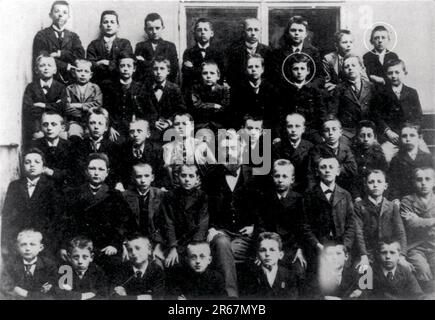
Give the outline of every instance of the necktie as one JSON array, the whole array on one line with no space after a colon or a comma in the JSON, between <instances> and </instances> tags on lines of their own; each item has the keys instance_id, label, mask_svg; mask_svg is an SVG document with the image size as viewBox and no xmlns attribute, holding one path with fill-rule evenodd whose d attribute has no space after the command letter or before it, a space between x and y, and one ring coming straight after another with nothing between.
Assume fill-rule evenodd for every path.
<instances>
[{"instance_id":1,"label":"necktie","mask_svg":"<svg viewBox=\"0 0 435 320\"><path fill-rule=\"evenodd\" d=\"M43 87L42 85L42 89L45 95L47 95L50 88L48 85L44 85Z\"/></svg>"},{"instance_id":2,"label":"necktie","mask_svg":"<svg viewBox=\"0 0 435 320\"><path fill-rule=\"evenodd\" d=\"M60 47L62 46L63 38L63 33L64 32L55 30L55 34L57 35L59 46Z\"/></svg>"},{"instance_id":3,"label":"necktie","mask_svg":"<svg viewBox=\"0 0 435 320\"><path fill-rule=\"evenodd\" d=\"M140 159L142 157L142 153L141 149L137 148L136 147L133 151L135 158Z\"/></svg>"},{"instance_id":4,"label":"necktie","mask_svg":"<svg viewBox=\"0 0 435 320\"><path fill-rule=\"evenodd\" d=\"M31 269L34 264L24 264L25 274L26 277L30 277L31 278L33 276L31 272Z\"/></svg>"},{"instance_id":5,"label":"necktie","mask_svg":"<svg viewBox=\"0 0 435 320\"><path fill-rule=\"evenodd\" d=\"M91 185L90 188L92 193L95 194L98 192L101 186L95 187Z\"/></svg>"},{"instance_id":6,"label":"necktie","mask_svg":"<svg viewBox=\"0 0 435 320\"><path fill-rule=\"evenodd\" d=\"M300 51L299 47L298 49L297 47L294 51L295 53L299 53Z\"/></svg>"},{"instance_id":7,"label":"necktie","mask_svg":"<svg viewBox=\"0 0 435 320\"><path fill-rule=\"evenodd\" d=\"M27 183L27 188L29 188L36 187L36 183L29 181Z\"/></svg>"},{"instance_id":8,"label":"necktie","mask_svg":"<svg viewBox=\"0 0 435 320\"><path fill-rule=\"evenodd\" d=\"M387 278L389 282L390 280L390 282L394 280L394 276L392 271L389 271L387 274Z\"/></svg>"},{"instance_id":9,"label":"necktie","mask_svg":"<svg viewBox=\"0 0 435 320\"><path fill-rule=\"evenodd\" d=\"M136 279L137 278L141 278L142 276L142 272L140 271L136 271L135 274Z\"/></svg>"},{"instance_id":10,"label":"necktie","mask_svg":"<svg viewBox=\"0 0 435 320\"><path fill-rule=\"evenodd\" d=\"M111 50L111 46L109 42L105 42L105 46L106 54L109 55Z\"/></svg>"},{"instance_id":11,"label":"necktie","mask_svg":"<svg viewBox=\"0 0 435 320\"><path fill-rule=\"evenodd\" d=\"M238 168L232 167L226 167L226 175L230 175L236 177L237 177L237 172Z\"/></svg>"},{"instance_id":12,"label":"necktie","mask_svg":"<svg viewBox=\"0 0 435 320\"><path fill-rule=\"evenodd\" d=\"M324 192L326 198L327 198L330 203L332 199L332 192L333 194L332 190L329 189Z\"/></svg>"},{"instance_id":13,"label":"necktie","mask_svg":"<svg viewBox=\"0 0 435 320\"><path fill-rule=\"evenodd\" d=\"M203 58L205 58L206 54L206 49L202 48L200 48L200 52Z\"/></svg>"}]
</instances>

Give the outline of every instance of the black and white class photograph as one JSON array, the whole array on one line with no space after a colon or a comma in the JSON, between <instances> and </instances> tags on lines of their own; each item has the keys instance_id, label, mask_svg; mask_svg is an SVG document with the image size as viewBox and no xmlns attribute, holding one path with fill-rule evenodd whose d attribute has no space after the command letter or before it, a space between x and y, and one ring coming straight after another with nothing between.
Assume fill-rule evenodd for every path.
<instances>
[{"instance_id":1,"label":"black and white class photograph","mask_svg":"<svg viewBox=\"0 0 435 320\"><path fill-rule=\"evenodd\" d=\"M264 302L279 300L391 300L435 300L435 1L271 0L113 0L0 0L0 214L0 300L170 300L171 308L161 311L170 315L191 313L188 300L212 301L218 314L268 314ZM219 308L228 300L238 309ZM213 310L198 308L197 317Z\"/></svg>"}]
</instances>

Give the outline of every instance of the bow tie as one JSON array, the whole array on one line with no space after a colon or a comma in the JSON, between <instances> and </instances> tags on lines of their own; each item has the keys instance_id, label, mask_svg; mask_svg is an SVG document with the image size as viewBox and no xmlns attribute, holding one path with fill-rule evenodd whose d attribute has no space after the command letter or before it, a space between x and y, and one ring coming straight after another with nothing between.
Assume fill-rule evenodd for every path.
<instances>
[{"instance_id":1,"label":"bow tie","mask_svg":"<svg viewBox=\"0 0 435 320\"><path fill-rule=\"evenodd\" d=\"M99 191L101 187L102 186L95 187L91 185L90 184L90 188L91 192L95 193Z\"/></svg>"},{"instance_id":2,"label":"bow tie","mask_svg":"<svg viewBox=\"0 0 435 320\"><path fill-rule=\"evenodd\" d=\"M45 85L41 87L43 88L42 89L47 91L51 88L49 87L51 86Z\"/></svg>"},{"instance_id":3,"label":"bow tie","mask_svg":"<svg viewBox=\"0 0 435 320\"><path fill-rule=\"evenodd\" d=\"M142 272L140 271L136 271L135 274L136 279L137 278L141 278L142 276Z\"/></svg>"},{"instance_id":4,"label":"bow tie","mask_svg":"<svg viewBox=\"0 0 435 320\"><path fill-rule=\"evenodd\" d=\"M160 85L156 85L154 88L155 93L156 91L161 90L163 91L164 87L163 86L159 84Z\"/></svg>"},{"instance_id":5,"label":"bow tie","mask_svg":"<svg viewBox=\"0 0 435 320\"><path fill-rule=\"evenodd\" d=\"M27 184L27 188L29 188L36 187L37 183L38 182L32 182L28 181Z\"/></svg>"},{"instance_id":6,"label":"bow tie","mask_svg":"<svg viewBox=\"0 0 435 320\"><path fill-rule=\"evenodd\" d=\"M136 149L137 148L133 149L133 153L136 158L141 158L142 156L142 150L138 148Z\"/></svg>"},{"instance_id":7,"label":"bow tie","mask_svg":"<svg viewBox=\"0 0 435 320\"><path fill-rule=\"evenodd\" d=\"M238 168L230 168L226 167L225 174L226 175L230 175L236 177L237 177L237 172Z\"/></svg>"},{"instance_id":8,"label":"bow tie","mask_svg":"<svg viewBox=\"0 0 435 320\"><path fill-rule=\"evenodd\" d=\"M324 194L331 194L334 192L332 190L328 189L324 191Z\"/></svg>"}]
</instances>

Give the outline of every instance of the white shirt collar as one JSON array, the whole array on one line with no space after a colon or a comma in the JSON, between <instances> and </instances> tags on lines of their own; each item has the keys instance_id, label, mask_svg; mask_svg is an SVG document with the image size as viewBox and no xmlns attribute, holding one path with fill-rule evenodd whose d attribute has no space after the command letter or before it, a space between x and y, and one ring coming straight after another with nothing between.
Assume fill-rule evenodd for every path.
<instances>
[{"instance_id":1,"label":"white shirt collar","mask_svg":"<svg viewBox=\"0 0 435 320\"><path fill-rule=\"evenodd\" d=\"M283 194L281 194L277 193L277 196L279 200L280 200L287 197L289 190L288 190Z\"/></svg>"},{"instance_id":2,"label":"white shirt collar","mask_svg":"<svg viewBox=\"0 0 435 320\"><path fill-rule=\"evenodd\" d=\"M397 264L395 268L394 266L394 269L390 270L387 270L383 268L382 269L384 276L387 277L387 274L390 272L394 273L393 274L394 277L395 275L395 273L397 269Z\"/></svg>"},{"instance_id":3,"label":"white shirt collar","mask_svg":"<svg viewBox=\"0 0 435 320\"><path fill-rule=\"evenodd\" d=\"M411 159L415 160L418 153L418 148L415 148L415 149L409 152L408 151L408 155L412 158Z\"/></svg>"},{"instance_id":4,"label":"white shirt collar","mask_svg":"<svg viewBox=\"0 0 435 320\"><path fill-rule=\"evenodd\" d=\"M133 150L139 150L143 153L144 152L145 144L144 142L142 145L138 146L138 147L133 145Z\"/></svg>"},{"instance_id":5,"label":"white shirt collar","mask_svg":"<svg viewBox=\"0 0 435 320\"><path fill-rule=\"evenodd\" d=\"M160 85L164 88L165 88L166 82L166 80L164 80ZM154 88L159 84L155 83L153 84L153 88Z\"/></svg>"},{"instance_id":6,"label":"white shirt collar","mask_svg":"<svg viewBox=\"0 0 435 320\"><path fill-rule=\"evenodd\" d=\"M292 82L293 85L299 89L300 89L307 84L305 80L304 81L300 83Z\"/></svg>"},{"instance_id":7,"label":"white shirt collar","mask_svg":"<svg viewBox=\"0 0 435 320\"><path fill-rule=\"evenodd\" d=\"M249 81L248 82L251 87L255 89L259 89L260 86L262 81L261 80L260 78L259 81L257 85L256 86L253 82Z\"/></svg>"},{"instance_id":8,"label":"white shirt collar","mask_svg":"<svg viewBox=\"0 0 435 320\"><path fill-rule=\"evenodd\" d=\"M296 149L297 149L301 142L301 137L298 141L294 142L290 140L289 141L293 148Z\"/></svg>"},{"instance_id":9,"label":"white shirt collar","mask_svg":"<svg viewBox=\"0 0 435 320\"><path fill-rule=\"evenodd\" d=\"M134 273L136 274L138 271L141 272L141 276L142 278L145 273L149 263L148 262L147 260L146 262L141 268L137 268L134 266L132 266L133 268Z\"/></svg>"},{"instance_id":10,"label":"white shirt collar","mask_svg":"<svg viewBox=\"0 0 435 320\"><path fill-rule=\"evenodd\" d=\"M32 180L27 177L26 178L28 183L31 183L36 185L38 182L40 178L41 177L38 177Z\"/></svg>"},{"instance_id":11,"label":"white shirt collar","mask_svg":"<svg viewBox=\"0 0 435 320\"><path fill-rule=\"evenodd\" d=\"M246 47L249 51L253 51L257 49L256 48L258 47L258 42L257 42L253 44L250 43L245 41L245 45Z\"/></svg>"},{"instance_id":12,"label":"white shirt collar","mask_svg":"<svg viewBox=\"0 0 435 320\"><path fill-rule=\"evenodd\" d=\"M96 140L95 141L92 137L90 138L93 144L97 144L101 143L104 137L105 136L102 136L100 137Z\"/></svg>"},{"instance_id":13,"label":"white shirt collar","mask_svg":"<svg viewBox=\"0 0 435 320\"><path fill-rule=\"evenodd\" d=\"M124 85L128 85L132 83L133 79L131 78L127 80L120 79L120 83Z\"/></svg>"},{"instance_id":14,"label":"white shirt collar","mask_svg":"<svg viewBox=\"0 0 435 320\"><path fill-rule=\"evenodd\" d=\"M51 87L53 80L53 78L50 79L46 81L42 81L44 80L40 79L40 83L41 87L46 86Z\"/></svg>"},{"instance_id":15,"label":"white shirt collar","mask_svg":"<svg viewBox=\"0 0 435 320\"><path fill-rule=\"evenodd\" d=\"M401 93L401 92L403 88L403 83L402 83L398 86L392 86L392 88L393 92L397 93Z\"/></svg>"},{"instance_id":16,"label":"white shirt collar","mask_svg":"<svg viewBox=\"0 0 435 320\"><path fill-rule=\"evenodd\" d=\"M200 49L207 49L210 45L210 43L205 44L204 46L202 45L198 42L197 44Z\"/></svg>"},{"instance_id":17,"label":"white shirt collar","mask_svg":"<svg viewBox=\"0 0 435 320\"><path fill-rule=\"evenodd\" d=\"M302 52L303 45L303 41L301 44L297 46L293 46L293 44L291 47L293 52L295 52L296 49L299 49L299 53Z\"/></svg>"},{"instance_id":18,"label":"white shirt collar","mask_svg":"<svg viewBox=\"0 0 435 320\"><path fill-rule=\"evenodd\" d=\"M368 200L376 206L378 206L382 203L383 199L383 197L381 197L379 201L377 201L373 198L370 196L368 196Z\"/></svg>"},{"instance_id":19,"label":"white shirt collar","mask_svg":"<svg viewBox=\"0 0 435 320\"><path fill-rule=\"evenodd\" d=\"M57 31L60 32L64 32L65 28L65 26L61 28L59 28L54 24L52 24L52 28Z\"/></svg>"},{"instance_id":20,"label":"white shirt collar","mask_svg":"<svg viewBox=\"0 0 435 320\"><path fill-rule=\"evenodd\" d=\"M262 269L266 276L270 287L272 287L275 281L277 273L278 267L278 265L274 265L271 270L263 266L262 265Z\"/></svg>"},{"instance_id":21,"label":"white shirt collar","mask_svg":"<svg viewBox=\"0 0 435 320\"><path fill-rule=\"evenodd\" d=\"M38 257L35 257L32 261L28 262L23 259L23 264L26 265L31 265L36 264L37 260Z\"/></svg>"},{"instance_id":22,"label":"white shirt collar","mask_svg":"<svg viewBox=\"0 0 435 320\"><path fill-rule=\"evenodd\" d=\"M116 38L116 34L114 34L114 35L110 37L104 36L103 37L104 41L108 43L112 43L115 39Z\"/></svg>"},{"instance_id":23,"label":"white shirt collar","mask_svg":"<svg viewBox=\"0 0 435 320\"><path fill-rule=\"evenodd\" d=\"M331 186L328 186L322 182L320 182L320 186L323 192L325 192L327 190L331 190L333 193L335 189L335 183L332 183Z\"/></svg>"},{"instance_id":24,"label":"white shirt collar","mask_svg":"<svg viewBox=\"0 0 435 320\"><path fill-rule=\"evenodd\" d=\"M139 195L142 196L147 196L145 195L149 194L150 189L149 189L143 193L137 188L138 189L136 189Z\"/></svg>"},{"instance_id":25,"label":"white shirt collar","mask_svg":"<svg viewBox=\"0 0 435 320\"><path fill-rule=\"evenodd\" d=\"M60 140L60 138L58 137L54 139L55 140L51 142L47 140L46 140L49 147L57 147Z\"/></svg>"}]
</instances>

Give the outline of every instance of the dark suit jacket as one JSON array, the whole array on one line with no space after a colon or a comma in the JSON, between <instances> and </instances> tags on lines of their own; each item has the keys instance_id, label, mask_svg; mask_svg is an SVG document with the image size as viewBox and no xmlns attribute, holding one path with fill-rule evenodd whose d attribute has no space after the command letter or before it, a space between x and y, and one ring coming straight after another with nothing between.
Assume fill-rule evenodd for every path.
<instances>
[{"instance_id":1,"label":"dark suit jacket","mask_svg":"<svg viewBox=\"0 0 435 320\"><path fill-rule=\"evenodd\" d=\"M311 187L318 182L317 175L317 169L316 165L320 157L331 156L335 156L338 160L341 168L340 170L340 174L337 178L337 183L347 190L351 190L351 187L355 177L357 176L357 164L355 160L354 156L349 146L343 143L339 143L337 156L335 155L333 150L325 143L322 143L312 148L309 153L308 175L309 187Z\"/></svg>"},{"instance_id":2,"label":"dark suit jacket","mask_svg":"<svg viewBox=\"0 0 435 320\"><path fill-rule=\"evenodd\" d=\"M201 190L197 188L190 190L185 190L179 187L165 194L162 203L162 218L164 218L162 227L168 248L175 247L183 248L188 243L192 241L205 241L209 224L208 201L207 195Z\"/></svg>"},{"instance_id":3,"label":"dark suit jacket","mask_svg":"<svg viewBox=\"0 0 435 320\"><path fill-rule=\"evenodd\" d=\"M238 85L243 82L247 82L246 69L247 63L250 55L247 51L245 41L243 40L237 43L229 48L226 53L226 76L228 84L232 87ZM265 79L267 76L269 61L271 50L268 46L258 42L255 53L261 55L265 61Z\"/></svg>"},{"instance_id":4,"label":"dark suit jacket","mask_svg":"<svg viewBox=\"0 0 435 320\"><path fill-rule=\"evenodd\" d=\"M54 263L49 259L38 256L35 269L32 277L26 278L24 264L22 258L17 257L9 261L5 261L4 267L2 273L1 291L8 297L13 299L12 290L17 286L28 291L28 295L27 299L31 300L50 299L53 293L53 287L48 293L41 293L42 287L46 282L56 287L57 268Z\"/></svg>"},{"instance_id":5,"label":"dark suit jacket","mask_svg":"<svg viewBox=\"0 0 435 320\"><path fill-rule=\"evenodd\" d=\"M160 187L171 188L171 183L169 174L166 168L164 168L163 153L162 146L147 139L141 158L136 158L133 153L133 146L132 142L127 142L120 146L118 155L116 155L116 176L117 182L121 181L126 189L131 183L131 171L133 164L140 162L147 163L152 166L155 178L153 185Z\"/></svg>"},{"instance_id":6,"label":"dark suit jacket","mask_svg":"<svg viewBox=\"0 0 435 320\"><path fill-rule=\"evenodd\" d=\"M293 254L300 246L303 239L300 231L303 220L303 211L302 196L299 194L290 190L287 195L283 200L279 200L275 189L272 187L263 193L260 202L261 206L259 218L259 224L256 232L260 233L265 231L278 233L281 237L283 244L283 248L286 254Z\"/></svg>"},{"instance_id":7,"label":"dark suit jacket","mask_svg":"<svg viewBox=\"0 0 435 320\"><path fill-rule=\"evenodd\" d=\"M401 151L392 159L388 173L390 180L389 184L390 188L389 196L390 200L396 199L400 199L403 197L414 193L414 186L412 182L414 179L414 169L422 167L430 167L434 168L434 164L432 155L419 150L416 159L412 161L407 152Z\"/></svg>"},{"instance_id":8,"label":"dark suit jacket","mask_svg":"<svg viewBox=\"0 0 435 320\"><path fill-rule=\"evenodd\" d=\"M392 300L415 299L423 298L423 293L414 275L406 268L399 264L397 267L394 277L392 281L388 280L380 267L375 267L373 270L373 289L369 294L370 299L384 300Z\"/></svg>"},{"instance_id":9,"label":"dark suit jacket","mask_svg":"<svg viewBox=\"0 0 435 320\"><path fill-rule=\"evenodd\" d=\"M242 165L240 175L233 193L227 184L225 176L226 174L226 169L223 165L219 164L210 169L205 178L204 184L204 188L209 198L209 203L210 227L221 229L236 233L244 227L258 223L258 203L255 201L258 200L258 192L255 180L252 175L252 168L246 165Z\"/></svg>"},{"instance_id":10,"label":"dark suit jacket","mask_svg":"<svg viewBox=\"0 0 435 320\"><path fill-rule=\"evenodd\" d=\"M399 134L401 126L405 121L410 121L419 124L423 117L420 101L416 90L407 86L403 85L399 100L393 91L391 85L387 85L380 93L378 97L375 111L376 116L375 118L379 132L379 136L383 135L384 131L388 128Z\"/></svg>"},{"instance_id":11,"label":"dark suit jacket","mask_svg":"<svg viewBox=\"0 0 435 320\"><path fill-rule=\"evenodd\" d=\"M344 58L340 57L337 51L328 53L324 56L322 61L324 76L325 74L325 83L329 83L336 84L340 83L346 79L343 73L342 67L339 60ZM363 70L362 77L369 81L365 71Z\"/></svg>"},{"instance_id":12,"label":"dark suit jacket","mask_svg":"<svg viewBox=\"0 0 435 320\"><path fill-rule=\"evenodd\" d=\"M230 106L230 89L225 86L217 84L211 89L210 87L200 84L193 86L188 98L188 106L192 115L194 118L196 126L200 125L202 128L206 125L213 130L226 127L228 120L227 120L231 113ZM223 107L219 109L215 109L213 104L218 104Z\"/></svg>"},{"instance_id":13,"label":"dark suit jacket","mask_svg":"<svg viewBox=\"0 0 435 320\"><path fill-rule=\"evenodd\" d=\"M396 59L399 59L398 55L395 53L388 50L387 51L384 58L384 63L382 66L380 62L378 55L374 53L374 51L373 50L368 52L363 55L363 62L367 72L368 77L369 76L374 75L379 77L386 78L386 71L387 71L385 67L386 66L388 61Z\"/></svg>"},{"instance_id":14,"label":"dark suit jacket","mask_svg":"<svg viewBox=\"0 0 435 320\"><path fill-rule=\"evenodd\" d=\"M194 84L201 84L201 66L204 61L212 60L216 62L220 70L220 79L219 83L222 84L225 78L225 74L224 53L217 48L212 42L205 52L206 54L204 58L203 58L200 50L198 44L192 47L185 50L183 54L183 65L181 70L183 79L183 89L189 90ZM191 61L194 68L188 68L184 66L184 62Z\"/></svg>"},{"instance_id":15,"label":"dark suit jacket","mask_svg":"<svg viewBox=\"0 0 435 320\"><path fill-rule=\"evenodd\" d=\"M174 283L169 287L170 295L175 298L181 295L185 296L187 300L208 300L223 299L226 297L225 284L224 280L221 274L209 268L202 273L199 274L186 267L179 270L179 271L174 277Z\"/></svg>"},{"instance_id":16,"label":"dark suit jacket","mask_svg":"<svg viewBox=\"0 0 435 320\"><path fill-rule=\"evenodd\" d=\"M332 195L332 203L328 201L319 184L313 188L305 193L304 202L304 206L305 220L303 226L303 231L306 240L306 244L312 247L311 251L316 247L317 243L321 243L328 240L342 241L349 250L352 246L354 241L356 229L354 211L352 199L348 192L337 185Z\"/></svg>"},{"instance_id":17,"label":"dark suit jacket","mask_svg":"<svg viewBox=\"0 0 435 320\"><path fill-rule=\"evenodd\" d=\"M45 166L53 170L54 172L53 176L51 177L54 181L56 185L62 188L72 181L73 181L73 176L77 167L77 157L73 154L72 145L71 141L65 140L60 138L57 147L53 148L49 147L47 142L45 138L42 138L32 141L31 146L33 148L37 148L43 152L45 156Z\"/></svg>"},{"instance_id":18,"label":"dark suit jacket","mask_svg":"<svg viewBox=\"0 0 435 320\"><path fill-rule=\"evenodd\" d=\"M124 235L137 229L132 213L122 195L119 191L110 189L107 185L103 184L95 196L91 193L89 184L85 184L77 188L70 188L65 191L65 207L64 240L66 241L79 234L88 237L93 240L95 248L101 249L109 245L116 248L120 251Z\"/></svg>"},{"instance_id":19,"label":"dark suit jacket","mask_svg":"<svg viewBox=\"0 0 435 320\"><path fill-rule=\"evenodd\" d=\"M141 56L146 60L144 61L137 60L137 70L135 76L137 80L146 82L151 81L151 83L153 78L152 67L152 62L155 57L162 56L169 60L171 68L170 74L168 78L171 82L176 82L179 69L178 58L176 48L174 43L162 39L158 40L156 50L154 51L150 40L145 41L137 43L136 47L134 52L135 56Z\"/></svg>"},{"instance_id":20,"label":"dark suit jacket","mask_svg":"<svg viewBox=\"0 0 435 320\"><path fill-rule=\"evenodd\" d=\"M118 74L118 65L120 56L126 54L132 54L133 50L130 41L126 39L116 37L113 41L112 47L110 53L106 52L104 38L100 36L100 38L94 40L88 45L86 55L87 59L92 62L93 68L93 81L100 83L104 80L111 79L115 79ZM104 59L109 60L109 65L99 65L95 64L100 60Z\"/></svg>"},{"instance_id":21,"label":"dark suit jacket","mask_svg":"<svg viewBox=\"0 0 435 320\"><path fill-rule=\"evenodd\" d=\"M147 225L145 226L140 225L141 218L140 216L141 212L140 211L138 194L136 190L132 188L127 190L123 192L123 196L125 200L130 208L137 224L140 232L150 237L151 241L154 243L160 243L163 241L159 224L160 219L160 215L161 205L164 195L164 191L154 187L151 187L149 191L148 210Z\"/></svg>"},{"instance_id":22,"label":"dark suit jacket","mask_svg":"<svg viewBox=\"0 0 435 320\"><path fill-rule=\"evenodd\" d=\"M143 112L146 119L150 122L150 127L155 130L155 122L160 118L171 119L176 112L185 111L186 109L180 88L175 84L167 81L164 88L160 101L157 101L153 88L151 83L145 85L144 104Z\"/></svg>"},{"instance_id":23,"label":"dark suit jacket","mask_svg":"<svg viewBox=\"0 0 435 320\"><path fill-rule=\"evenodd\" d=\"M33 42L33 64L39 55L45 52L49 54L61 50L61 55L59 58L55 58L58 71L61 75L61 79L66 83L72 80L72 76L67 71L67 66L74 63L76 59L81 59L85 57L85 51L78 35L71 31L64 29L64 36L61 44L56 36L54 29L51 26L38 32L35 36Z\"/></svg>"},{"instance_id":24,"label":"dark suit jacket","mask_svg":"<svg viewBox=\"0 0 435 320\"><path fill-rule=\"evenodd\" d=\"M371 120L373 111L376 106L374 105L375 101L375 96L377 93L373 84L363 78L361 81L361 87L359 95L356 95L348 81L338 84L333 93L333 97L329 106L330 112L335 114L341 122L343 127L352 134L356 134L356 128L361 120Z\"/></svg>"},{"instance_id":25,"label":"dark suit jacket","mask_svg":"<svg viewBox=\"0 0 435 320\"><path fill-rule=\"evenodd\" d=\"M247 299L298 299L299 289L297 286L297 276L288 269L280 265L279 265L275 280L272 287L269 284L266 275L261 267L256 265L248 265L243 273L242 271L242 279L240 280L241 292L241 297Z\"/></svg>"},{"instance_id":26,"label":"dark suit jacket","mask_svg":"<svg viewBox=\"0 0 435 320\"><path fill-rule=\"evenodd\" d=\"M65 108L67 101L67 96L65 86L59 82L53 79L52 85L48 91L47 95L45 95L40 84L40 79L35 79L37 80L27 85L23 98L23 130L25 140L30 141L31 135L33 133L40 130L39 124L41 116L44 111L55 111L64 116ZM46 104L45 108L34 107L33 103L41 102Z\"/></svg>"},{"instance_id":27,"label":"dark suit jacket","mask_svg":"<svg viewBox=\"0 0 435 320\"><path fill-rule=\"evenodd\" d=\"M93 292L96 296L92 299L97 299L106 298L108 294L109 286L108 280L103 270L99 266L92 262L89 266L87 270L82 279L73 270L72 287L72 291L61 289L58 284L61 279L59 278L54 287L55 291L55 295L57 299L72 300L81 300L82 293L86 293Z\"/></svg>"},{"instance_id":28,"label":"dark suit jacket","mask_svg":"<svg viewBox=\"0 0 435 320\"><path fill-rule=\"evenodd\" d=\"M164 271L161 266L154 261L150 261L144 275L140 279L136 278L131 264L127 263L121 267L113 281L113 288L119 286L124 287L127 294L127 296L119 296L113 292L112 297L123 300L136 299L138 295L142 295L147 294L152 295L153 300L163 298L165 287L165 276Z\"/></svg>"},{"instance_id":29,"label":"dark suit jacket","mask_svg":"<svg viewBox=\"0 0 435 320\"><path fill-rule=\"evenodd\" d=\"M146 94L142 83L133 81L128 89L124 90L119 78L115 80L106 80L101 83L101 87L103 94L104 107L106 108L109 113L112 126L121 133L125 137L129 136L128 135L129 124L134 114L138 118L143 118L147 116L144 109L145 105L145 96Z\"/></svg>"},{"instance_id":30,"label":"dark suit jacket","mask_svg":"<svg viewBox=\"0 0 435 320\"><path fill-rule=\"evenodd\" d=\"M243 117L247 114L260 116L264 119L263 126L264 128L275 129L279 122L279 117L278 113L280 109L280 102L278 90L271 82L263 79L260 85L258 95L254 90L247 80L243 79L236 83L234 85L231 89L231 113L233 118L231 125L235 128L240 128L243 124Z\"/></svg>"},{"instance_id":31,"label":"dark suit jacket","mask_svg":"<svg viewBox=\"0 0 435 320\"><path fill-rule=\"evenodd\" d=\"M53 243L49 240L55 240L57 235L56 228L56 222L59 218L58 196L51 180L44 176L41 176L36 186L31 198L29 198L26 178L22 178L11 182L8 187L2 212L2 230L1 234L2 240L2 246L12 251L15 249L16 235L22 230L26 228L34 228L41 231L47 243Z\"/></svg>"},{"instance_id":32,"label":"dark suit jacket","mask_svg":"<svg viewBox=\"0 0 435 320\"><path fill-rule=\"evenodd\" d=\"M306 140L302 139L298 147L294 149L286 135L281 138L282 140L276 144L272 145L272 160L275 161L279 159L285 159L290 160L293 165L295 169L295 181L293 185L292 184L292 189L298 192L304 192L308 185L308 181L307 176L308 172L309 152L313 146L313 144Z\"/></svg>"},{"instance_id":33,"label":"dark suit jacket","mask_svg":"<svg viewBox=\"0 0 435 320\"><path fill-rule=\"evenodd\" d=\"M357 232L357 237L356 244L359 250L360 255L371 255L372 257L375 255L379 240L384 238L397 239L400 243L402 249L402 253L406 255L406 234L399 210L399 206L394 204L384 197L380 208L376 208L376 206L366 198L365 199L355 204L355 212Z\"/></svg>"},{"instance_id":34,"label":"dark suit jacket","mask_svg":"<svg viewBox=\"0 0 435 320\"><path fill-rule=\"evenodd\" d=\"M283 76L282 71L282 67L283 63L287 56L293 53L291 46L290 47L282 37L279 42L279 48L273 50L271 54L272 58L271 66L273 75L271 79L275 81L273 82L278 85L287 84L288 83ZM322 81L323 76L323 72L319 50L317 48L306 42L304 42L301 52L309 55L314 61L317 70L315 78L316 86L319 87L318 83Z\"/></svg>"}]
</instances>

